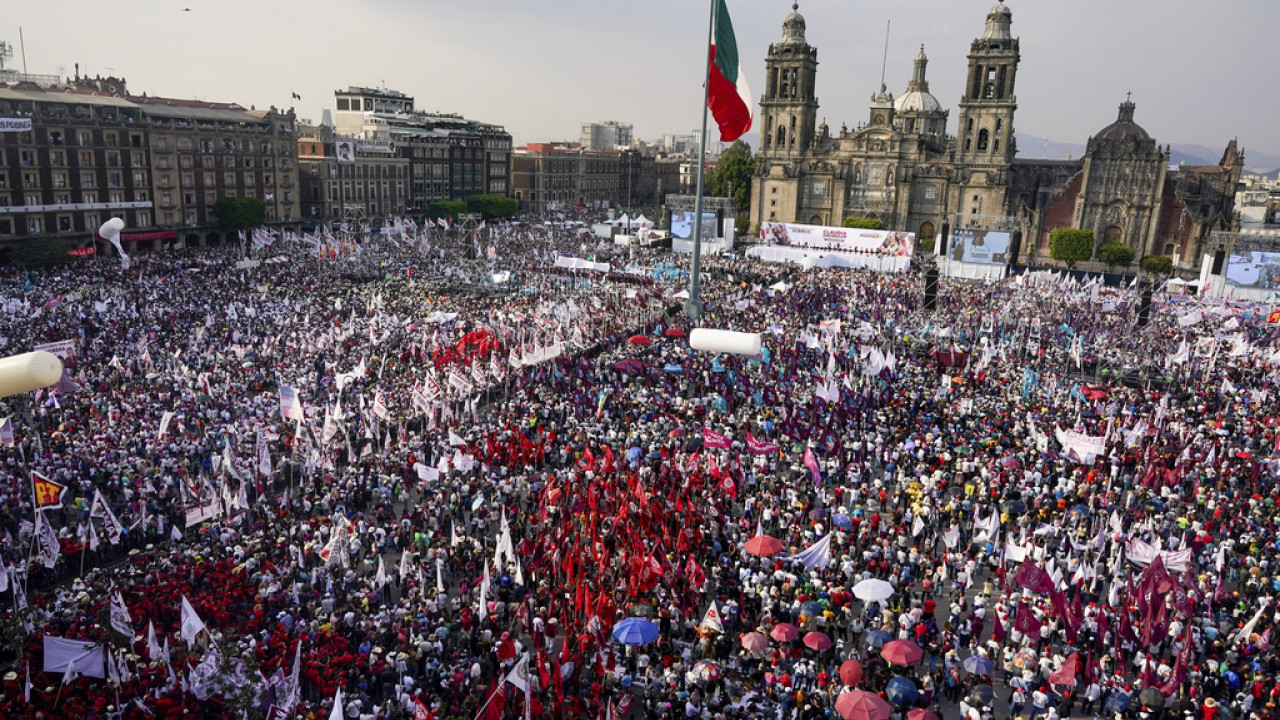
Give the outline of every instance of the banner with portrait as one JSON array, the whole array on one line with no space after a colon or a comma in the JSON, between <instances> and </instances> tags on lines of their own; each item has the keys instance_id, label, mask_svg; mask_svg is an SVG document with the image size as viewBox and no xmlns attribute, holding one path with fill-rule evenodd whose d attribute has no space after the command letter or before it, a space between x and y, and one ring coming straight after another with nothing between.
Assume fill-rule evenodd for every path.
<instances>
[{"instance_id":1,"label":"banner with portrait","mask_svg":"<svg viewBox=\"0 0 1280 720\"><path fill-rule=\"evenodd\" d=\"M767 245L784 246L895 257L910 257L914 251L915 233L881 230L874 230L781 223L763 223L761 227L761 241Z\"/></svg>"}]
</instances>

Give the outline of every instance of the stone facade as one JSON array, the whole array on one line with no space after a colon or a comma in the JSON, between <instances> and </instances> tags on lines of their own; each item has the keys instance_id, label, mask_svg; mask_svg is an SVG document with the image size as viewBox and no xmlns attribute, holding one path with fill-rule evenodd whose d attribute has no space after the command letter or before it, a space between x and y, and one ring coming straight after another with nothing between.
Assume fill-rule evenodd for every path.
<instances>
[{"instance_id":1,"label":"stone facade","mask_svg":"<svg viewBox=\"0 0 1280 720\"><path fill-rule=\"evenodd\" d=\"M1219 166L1169 169L1169 155L1134 120L1134 103L1125 101L1117 121L1090 139L1085 157L1073 161L1017 159L1014 119L1017 108L1016 84L1021 41L1012 35L1012 13L1002 0L988 11L983 34L972 42L955 136L947 135L948 113L929 91L925 48L915 57L912 79L904 93L896 98L885 86L871 96L866 121L834 132L819 118L816 91L817 49L805 41L806 24L796 5L784 20L781 40L767 49L765 90L759 114L760 144L752 190L752 222L793 222L834 225L849 217L878 217L889 227L932 237L950 224L977 224L1013 216L1026 228L1022 260L1047 258L1049 234L1058 226L1092 229L1099 240L1113 239L1135 248L1139 254L1174 254L1194 265L1210 232L1233 226L1232 194L1243 167L1243 155L1231 142Z\"/></svg>"}]
</instances>

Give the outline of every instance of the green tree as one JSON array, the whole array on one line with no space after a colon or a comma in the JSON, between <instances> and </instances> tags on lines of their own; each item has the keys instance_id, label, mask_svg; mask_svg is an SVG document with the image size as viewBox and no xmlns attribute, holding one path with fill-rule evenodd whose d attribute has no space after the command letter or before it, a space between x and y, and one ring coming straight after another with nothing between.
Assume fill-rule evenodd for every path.
<instances>
[{"instance_id":1,"label":"green tree","mask_svg":"<svg viewBox=\"0 0 1280 720\"><path fill-rule=\"evenodd\" d=\"M518 202L514 199L499 195L487 194L469 196L466 201L466 207L469 212L478 213L486 220L511 217L518 213Z\"/></svg>"},{"instance_id":2,"label":"green tree","mask_svg":"<svg viewBox=\"0 0 1280 720\"><path fill-rule=\"evenodd\" d=\"M738 208L735 224L735 233L740 236L746 233L750 227L751 193L752 179L755 173L756 161L748 144L739 139L720 155L708 179L708 195L715 197L731 197Z\"/></svg>"},{"instance_id":3,"label":"green tree","mask_svg":"<svg viewBox=\"0 0 1280 720\"><path fill-rule=\"evenodd\" d=\"M1172 258L1167 255L1150 255L1143 258L1140 264L1141 268L1149 273L1165 275L1172 273L1173 269L1173 265Z\"/></svg>"},{"instance_id":4,"label":"green tree","mask_svg":"<svg viewBox=\"0 0 1280 720\"><path fill-rule=\"evenodd\" d=\"M1102 243L1098 249L1098 256L1101 261L1113 268L1119 266L1126 266L1132 263L1136 254L1134 250L1123 243L1113 241Z\"/></svg>"},{"instance_id":5,"label":"green tree","mask_svg":"<svg viewBox=\"0 0 1280 720\"><path fill-rule=\"evenodd\" d=\"M1050 239L1050 254L1053 259L1066 263L1069 267L1073 268L1077 262L1086 261L1092 257L1095 239L1094 233L1089 230L1081 230L1070 228L1058 228L1052 231Z\"/></svg>"},{"instance_id":6,"label":"green tree","mask_svg":"<svg viewBox=\"0 0 1280 720\"><path fill-rule=\"evenodd\" d=\"M932 236L928 237L917 237L916 249L918 253L922 253L928 255L934 253L936 239Z\"/></svg>"},{"instance_id":7,"label":"green tree","mask_svg":"<svg viewBox=\"0 0 1280 720\"><path fill-rule=\"evenodd\" d=\"M433 201L428 205L426 213L428 218L433 220L443 218L447 218L454 222L459 215L468 211L467 205L464 201L445 200Z\"/></svg>"},{"instance_id":8,"label":"green tree","mask_svg":"<svg viewBox=\"0 0 1280 720\"><path fill-rule=\"evenodd\" d=\"M884 224L880 219L874 218L851 217L843 219L841 226L847 228L858 229L881 230L885 228Z\"/></svg>"},{"instance_id":9,"label":"green tree","mask_svg":"<svg viewBox=\"0 0 1280 720\"><path fill-rule=\"evenodd\" d=\"M239 231L263 225L266 221L266 203L258 198L222 197L216 201L213 207L213 212L217 219L220 226L232 230Z\"/></svg>"},{"instance_id":10,"label":"green tree","mask_svg":"<svg viewBox=\"0 0 1280 720\"><path fill-rule=\"evenodd\" d=\"M37 236L22 238L18 244L11 249L9 256L10 262L18 266L33 267L47 267L67 262L71 259L66 253L74 247L71 241L63 238Z\"/></svg>"}]
</instances>

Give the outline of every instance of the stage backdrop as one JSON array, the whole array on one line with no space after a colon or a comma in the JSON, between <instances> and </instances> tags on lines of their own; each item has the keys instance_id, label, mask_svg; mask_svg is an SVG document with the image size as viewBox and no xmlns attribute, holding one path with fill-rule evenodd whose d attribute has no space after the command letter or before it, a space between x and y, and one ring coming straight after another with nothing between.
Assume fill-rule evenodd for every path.
<instances>
[{"instance_id":1,"label":"stage backdrop","mask_svg":"<svg viewBox=\"0 0 1280 720\"><path fill-rule=\"evenodd\" d=\"M872 230L780 223L763 223L761 230L761 239L765 244L897 257L910 257L914 251L915 233L880 230Z\"/></svg>"}]
</instances>

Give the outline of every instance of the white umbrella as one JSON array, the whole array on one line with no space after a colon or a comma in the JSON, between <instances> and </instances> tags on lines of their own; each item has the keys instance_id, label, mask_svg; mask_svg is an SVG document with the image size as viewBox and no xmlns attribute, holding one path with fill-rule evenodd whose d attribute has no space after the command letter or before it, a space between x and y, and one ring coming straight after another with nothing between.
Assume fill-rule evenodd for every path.
<instances>
[{"instance_id":1,"label":"white umbrella","mask_svg":"<svg viewBox=\"0 0 1280 720\"><path fill-rule=\"evenodd\" d=\"M852 588L852 592L855 597L867 602L882 601L890 597L895 593L895 588L888 582L880 579L870 578L859 582Z\"/></svg>"}]
</instances>

